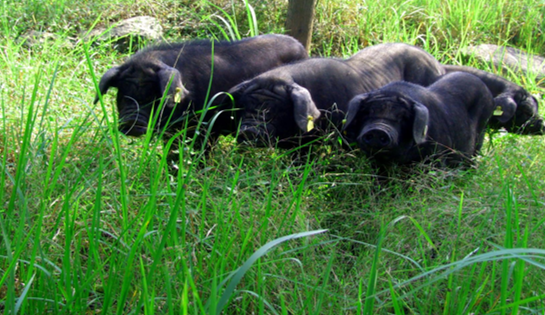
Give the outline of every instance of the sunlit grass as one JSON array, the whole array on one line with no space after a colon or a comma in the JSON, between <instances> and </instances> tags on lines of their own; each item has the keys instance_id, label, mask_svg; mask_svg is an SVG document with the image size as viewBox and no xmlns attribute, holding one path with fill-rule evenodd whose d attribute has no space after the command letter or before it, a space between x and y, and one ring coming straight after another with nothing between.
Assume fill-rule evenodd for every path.
<instances>
[{"instance_id":1,"label":"sunlit grass","mask_svg":"<svg viewBox=\"0 0 545 315\"><path fill-rule=\"evenodd\" d=\"M146 2L114 1L104 11L104 4L74 1L26 2L5 1L1 4L0 97L0 310L15 314L151 313L188 314L396 314L543 313L545 296L544 168L545 145L542 138L497 134L488 141L474 169L439 169L426 165L378 171L356 152L342 151L335 142L313 147L310 154L237 146L232 136L222 139L205 155L200 148L180 151L179 171L174 171L167 158L169 146L151 135L136 140L117 133L114 92L93 105L97 80L104 71L125 58L109 48L79 42L73 49L63 46L61 39L96 23L127 16L129 9L118 9L124 6L170 21L178 20L170 15L189 10L194 29L179 36L213 34L219 38L282 30L284 3L196 2L183 8L175 1ZM367 45L387 41L401 41L419 45L447 63L461 62L496 72L493 68L460 58L460 46L484 42L515 45L540 53L544 49L538 21L543 20L543 7L523 1L502 2L492 5L477 0L468 2L409 1L397 3L346 1L319 1L313 45L314 55L347 56ZM60 39L33 49L24 48L16 37L33 26L62 34ZM534 92L544 92L531 75L509 73L505 76Z\"/></svg>"}]
</instances>

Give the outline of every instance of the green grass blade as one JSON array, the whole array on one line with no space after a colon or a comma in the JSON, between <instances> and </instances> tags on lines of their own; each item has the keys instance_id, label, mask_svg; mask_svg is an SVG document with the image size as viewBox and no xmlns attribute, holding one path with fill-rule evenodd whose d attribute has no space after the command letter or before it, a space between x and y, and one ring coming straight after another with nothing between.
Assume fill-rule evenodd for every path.
<instances>
[{"instance_id":1,"label":"green grass blade","mask_svg":"<svg viewBox=\"0 0 545 315\"><path fill-rule=\"evenodd\" d=\"M391 281L389 281L390 294L392 301L392 302L394 309L394 313L397 315L401 314L405 314L403 310L397 295L394 289Z\"/></svg>"},{"instance_id":2,"label":"green grass blade","mask_svg":"<svg viewBox=\"0 0 545 315\"><path fill-rule=\"evenodd\" d=\"M383 240L385 236L387 226L383 226L379 234L374 257L372 263L368 281L367 288L363 310L362 314L374 314L374 306L376 290L377 285L378 269L379 259Z\"/></svg>"},{"instance_id":3,"label":"green grass blade","mask_svg":"<svg viewBox=\"0 0 545 315\"><path fill-rule=\"evenodd\" d=\"M253 8L249 3L248 0L243 0L246 8L246 14L248 21L250 33L250 36L255 36L259 35L258 25L256 16L255 12Z\"/></svg>"},{"instance_id":4,"label":"green grass blade","mask_svg":"<svg viewBox=\"0 0 545 315\"><path fill-rule=\"evenodd\" d=\"M305 237L309 237L326 232L328 230L317 230L313 231L292 234L274 240L267 243L260 248L246 260L246 262L229 276L230 280L216 305L216 314L220 314L223 309L227 304L230 299L231 299L236 287L246 273L258 259L265 255L275 247L287 241ZM207 309L211 306L207 304Z\"/></svg>"},{"instance_id":5,"label":"green grass blade","mask_svg":"<svg viewBox=\"0 0 545 315\"><path fill-rule=\"evenodd\" d=\"M33 283L35 278L35 274L34 274L25 285L25 287L21 293L20 297L18 298L16 303L15 306L15 312L13 313L17 314L21 308L22 305Z\"/></svg>"}]
</instances>

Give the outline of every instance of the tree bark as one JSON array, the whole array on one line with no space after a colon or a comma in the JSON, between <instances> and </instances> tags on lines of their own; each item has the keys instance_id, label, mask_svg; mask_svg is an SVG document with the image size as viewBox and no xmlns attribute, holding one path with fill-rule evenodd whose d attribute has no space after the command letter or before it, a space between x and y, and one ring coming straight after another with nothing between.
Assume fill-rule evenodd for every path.
<instances>
[{"instance_id":1,"label":"tree bark","mask_svg":"<svg viewBox=\"0 0 545 315\"><path fill-rule=\"evenodd\" d=\"M286 27L287 33L295 38L302 43L308 53L310 50L311 39L316 0L289 0L287 17L286 22Z\"/></svg>"}]
</instances>

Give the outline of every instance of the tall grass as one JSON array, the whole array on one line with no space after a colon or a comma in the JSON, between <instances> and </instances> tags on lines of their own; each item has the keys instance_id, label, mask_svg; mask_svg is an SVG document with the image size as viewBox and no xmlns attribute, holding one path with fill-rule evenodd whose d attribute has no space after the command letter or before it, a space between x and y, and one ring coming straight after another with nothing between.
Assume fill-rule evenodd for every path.
<instances>
[{"instance_id":1,"label":"tall grass","mask_svg":"<svg viewBox=\"0 0 545 315\"><path fill-rule=\"evenodd\" d=\"M158 16L164 21L176 21L171 12L190 12L189 20L199 26L187 33L178 24L172 26L182 37L194 34L234 39L258 33L282 30L283 2L193 2L182 9L177 2L163 0L152 5L146 2L114 1L108 4L74 1L25 2L5 1L1 3L0 68L0 309L7 314L79 314L83 313L148 314L388 314L493 314L542 313L545 309L544 169L543 138L492 134L474 170L446 170L424 165L378 173L359 153L341 151L334 143L311 148L312 154L293 154L281 150L241 147L230 136L216 143L205 156L201 148L181 149L178 171L174 171L167 157L169 146L148 135L138 140L118 134L114 92L93 103L99 75L125 57L109 48L80 43L70 50L61 41L99 20L103 24L132 10ZM345 0L318 3L313 48L314 55L346 56L368 44L391 40L418 44L445 62L466 62L458 52L463 45L485 42L513 45L536 52L544 52L541 24L544 7L524 0L489 3L478 1L455 1L357 2ZM33 49L25 48L16 38L30 28L47 29L63 36ZM543 92L533 77L508 72L505 76L534 92ZM468 61L491 72L497 70Z\"/></svg>"}]
</instances>

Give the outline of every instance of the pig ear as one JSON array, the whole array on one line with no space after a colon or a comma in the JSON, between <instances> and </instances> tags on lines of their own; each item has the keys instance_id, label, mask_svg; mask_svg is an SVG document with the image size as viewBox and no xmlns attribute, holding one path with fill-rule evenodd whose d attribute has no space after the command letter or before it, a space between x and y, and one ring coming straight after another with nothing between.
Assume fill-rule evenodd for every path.
<instances>
[{"instance_id":1,"label":"pig ear","mask_svg":"<svg viewBox=\"0 0 545 315\"><path fill-rule=\"evenodd\" d=\"M162 65L161 69L157 73L159 81L162 95L164 95L168 86L167 96L173 97L173 102L167 102L167 106L172 107L177 103L179 103L187 97L189 96L189 91L185 89L182 83L182 77L180 72L175 68L166 65Z\"/></svg>"},{"instance_id":2,"label":"pig ear","mask_svg":"<svg viewBox=\"0 0 545 315\"><path fill-rule=\"evenodd\" d=\"M291 99L294 105L294 117L297 124L300 129L306 132L311 131L314 127L314 121L319 118L321 114L312 99L309 91L305 88L295 83L290 85L290 91Z\"/></svg>"},{"instance_id":3,"label":"pig ear","mask_svg":"<svg viewBox=\"0 0 545 315\"><path fill-rule=\"evenodd\" d=\"M413 132L413 137L416 144L420 144L424 142L427 134L429 121L429 112L427 108L421 103L415 102L413 108L414 113Z\"/></svg>"},{"instance_id":4,"label":"pig ear","mask_svg":"<svg viewBox=\"0 0 545 315\"><path fill-rule=\"evenodd\" d=\"M232 95L234 99L235 99L239 98L242 94L250 92L257 89L258 85L253 83L249 80L238 84L230 89L229 89L228 93Z\"/></svg>"},{"instance_id":5,"label":"pig ear","mask_svg":"<svg viewBox=\"0 0 545 315\"><path fill-rule=\"evenodd\" d=\"M361 107L361 104L365 102L369 97L369 95L367 94L361 94L356 96L349 102L348 107L347 113L342 129L343 131L346 130L356 117Z\"/></svg>"},{"instance_id":6,"label":"pig ear","mask_svg":"<svg viewBox=\"0 0 545 315\"><path fill-rule=\"evenodd\" d=\"M517 108L517 104L511 97L505 96L499 96L494 99L496 106L495 111L494 109L493 116L501 123L505 123L511 119L515 114Z\"/></svg>"},{"instance_id":7,"label":"pig ear","mask_svg":"<svg viewBox=\"0 0 545 315\"><path fill-rule=\"evenodd\" d=\"M120 69L118 68L120 67L114 67L110 69L102 76L102 77L99 83L99 90L102 95L106 94L109 88L109 87L114 86L114 81L118 78ZM99 97L98 92L97 94L94 101L95 104L99 101Z\"/></svg>"}]
</instances>

